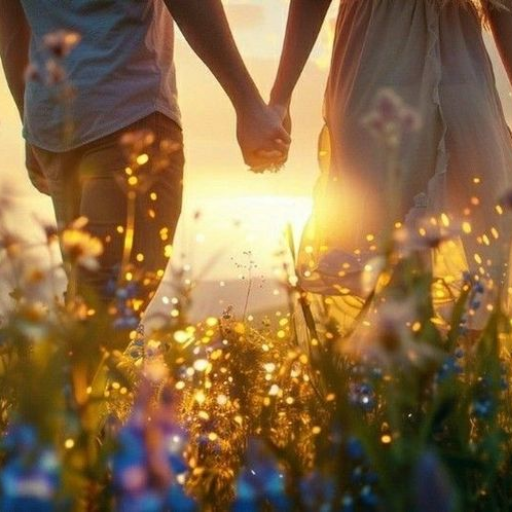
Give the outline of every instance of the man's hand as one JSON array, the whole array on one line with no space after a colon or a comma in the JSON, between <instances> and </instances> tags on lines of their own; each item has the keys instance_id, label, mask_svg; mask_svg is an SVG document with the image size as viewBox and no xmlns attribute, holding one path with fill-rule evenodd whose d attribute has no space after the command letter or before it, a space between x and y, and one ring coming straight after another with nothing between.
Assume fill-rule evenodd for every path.
<instances>
[{"instance_id":1,"label":"man's hand","mask_svg":"<svg viewBox=\"0 0 512 512\"><path fill-rule=\"evenodd\" d=\"M28 174L31 181L35 188L40 192L46 195L50 195L50 192L48 182L43 172L40 164L35 155L33 146L26 142L25 145L25 163Z\"/></svg>"},{"instance_id":2,"label":"man's hand","mask_svg":"<svg viewBox=\"0 0 512 512\"><path fill-rule=\"evenodd\" d=\"M256 170L280 166L286 162L291 141L290 135L283 126L282 119L274 109L263 104L259 104L245 106L237 110L237 138L246 164Z\"/></svg>"}]
</instances>

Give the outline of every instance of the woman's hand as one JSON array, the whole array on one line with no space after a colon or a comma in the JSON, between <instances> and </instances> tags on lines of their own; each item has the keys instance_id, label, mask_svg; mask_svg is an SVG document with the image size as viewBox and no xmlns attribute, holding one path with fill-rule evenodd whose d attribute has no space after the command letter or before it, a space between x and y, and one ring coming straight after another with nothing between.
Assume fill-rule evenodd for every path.
<instances>
[{"instance_id":1,"label":"woman's hand","mask_svg":"<svg viewBox=\"0 0 512 512\"><path fill-rule=\"evenodd\" d=\"M289 143L287 147L273 150L263 149L257 150L256 155L263 161L258 165L252 165L250 169L254 172L263 172L267 170L277 172L285 164L288 159L289 147ZM288 105L270 103L268 107L275 115L279 120L280 125L289 137L291 136L292 123Z\"/></svg>"},{"instance_id":2,"label":"woman's hand","mask_svg":"<svg viewBox=\"0 0 512 512\"><path fill-rule=\"evenodd\" d=\"M237 137L246 164L256 171L260 171L281 166L287 159L291 139L288 132L283 126L283 122L280 116L273 108L262 103L247 105L237 111Z\"/></svg>"},{"instance_id":3,"label":"woman's hand","mask_svg":"<svg viewBox=\"0 0 512 512\"><path fill-rule=\"evenodd\" d=\"M281 120L283 127L289 135L291 135L292 129L292 122L290 112L290 108L289 104L285 104L273 103L271 100L269 107L278 115Z\"/></svg>"}]
</instances>

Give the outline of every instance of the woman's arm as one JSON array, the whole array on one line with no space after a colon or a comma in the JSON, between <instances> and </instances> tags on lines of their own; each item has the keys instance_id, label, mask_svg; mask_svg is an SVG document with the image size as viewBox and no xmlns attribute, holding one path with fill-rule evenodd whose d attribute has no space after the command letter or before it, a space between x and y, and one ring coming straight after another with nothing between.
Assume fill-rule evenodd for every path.
<instances>
[{"instance_id":1,"label":"woman's arm","mask_svg":"<svg viewBox=\"0 0 512 512\"><path fill-rule=\"evenodd\" d=\"M316 41L332 0L292 0L290 7L283 49L275 83L272 90L270 104L288 108L292 94Z\"/></svg>"},{"instance_id":2,"label":"woman's arm","mask_svg":"<svg viewBox=\"0 0 512 512\"><path fill-rule=\"evenodd\" d=\"M493 33L494 38L502 60L512 86L512 0L508 0L502 3L509 9L494 7L488 2L485 7L488 20Z\"/></svg>"},{"instance_id":3,"label":"woman's arm","mask_svg":"<svg viewBox=\"0 0 512 512\"><path fill-rule=\"evenodd\" d=\"M271 154L277 152L281 155L278 160L284 158L288 151L290 136L283 128L281 119L264 103L240 55L229 27L221 0L164 0L188 43L213 73L231 100L237 113L237 130L238 138L246 163L254 167L264 164L269 158L261 156L264 152Z\"/></svg>"},{"instance_id":4,"label":"woman's arm","mask_svg":"<svg viewBox=\"0 0 512 512\"><path fill-rule=\"evenodd\" d=\"M24 76L29 60L29 49L30 31L20 0L0 0L0 48L0 56L8 85L19 111L21 117L23 117L24 103Z\"/></svg>"}]
</instances>

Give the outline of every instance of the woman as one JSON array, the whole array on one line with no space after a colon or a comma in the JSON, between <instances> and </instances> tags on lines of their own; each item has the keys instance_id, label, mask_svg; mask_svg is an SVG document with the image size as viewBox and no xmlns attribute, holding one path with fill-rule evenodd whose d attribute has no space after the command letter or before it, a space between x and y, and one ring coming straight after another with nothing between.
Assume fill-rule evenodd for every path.
<instances>
[{"instance_id":1,"label":"woman","mask_svg":"<svg viewBox=\"0 0 512 512\"><path fill-rule=\"evenodd\" d=\"M492 67L482 37L482 26L487 23L492 31L509 77L512 82L512 0L341 0L336 29L332 62L325 100L326 133L323 137L330 149L330 160L317 188L312 240L306 236L306 252L316 257L304 275L316 279L313 283L344 296L362 300L368 291L361 283L362 270L379 250L379 235L385 234L393 210L393 222L414 224L419 218L445 215L444 219L458 220L463 228L463 254L443 260L447 267L468 267L475 276L495 282L503 279L502 265L508 246L509 231L497 203L512 184L512 142L496 89ZM288 114L292 93L319 33L332 0L292 0L281 61L270 102L284 119ZM390 185L396 201L390 205L389 176L383 167L383 156L364 121L380 93L380 109L400 109L407 105L420 114L422 129L394 146L401 170L400 179Z\"/></svg>"}]
</instances>

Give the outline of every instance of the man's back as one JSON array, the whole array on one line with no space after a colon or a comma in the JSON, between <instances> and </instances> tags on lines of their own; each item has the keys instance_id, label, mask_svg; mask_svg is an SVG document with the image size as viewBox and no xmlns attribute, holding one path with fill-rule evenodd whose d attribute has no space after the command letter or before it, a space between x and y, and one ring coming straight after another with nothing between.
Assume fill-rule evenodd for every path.
<instances>
[{"instance_id":1,"label":"man's back","mask_svg":"<svg viewBox=\"0 0 512 512\"><path fill-rule=\"evenodd\" d=\"M162 112L179 124L180 118L176 95L176 84L173 60L173 21L162 0L21 0L32 31L31 60L38 70L38 79L29 81L26 91L25 132L29 141L36 146L53 151L64 151L98 139L156 111ZM48 64L53 57L44 44L44 36L61 30L76 32L82 37L79 45L63 62L68 77L64 82L73 88L73 101L65 101L65 92L62 86L49 84ZM69 120L73 127L71 139L64 135Z\"/></svg>"}]
</instances>

